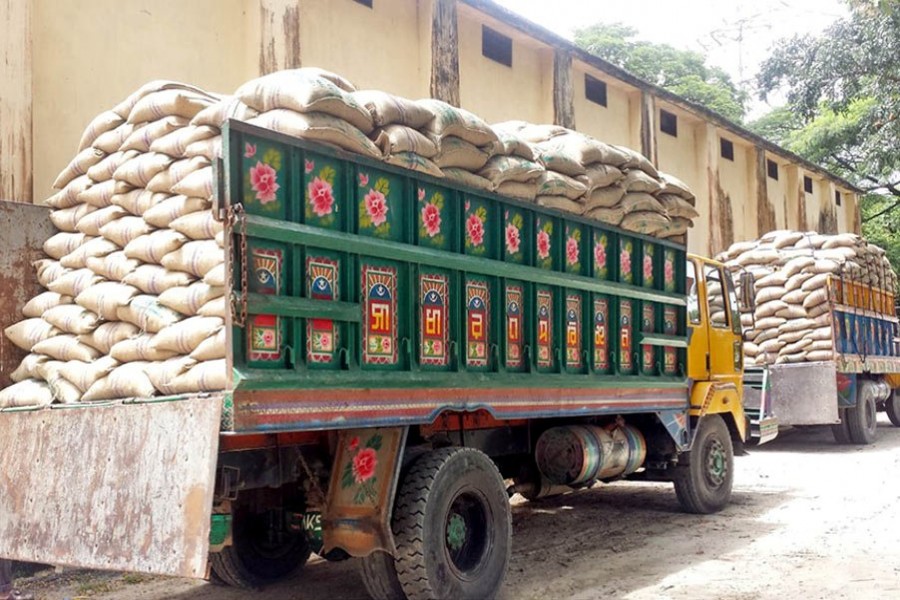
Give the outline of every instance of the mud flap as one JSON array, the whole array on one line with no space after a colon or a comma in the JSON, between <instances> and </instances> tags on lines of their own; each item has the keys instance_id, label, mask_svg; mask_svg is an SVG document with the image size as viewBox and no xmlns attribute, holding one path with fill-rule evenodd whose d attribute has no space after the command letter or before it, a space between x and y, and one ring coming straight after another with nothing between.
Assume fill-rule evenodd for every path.
<instances>
[{"instance_id":1,"label":"mud flap","mask_svg":"<svg viewBox=\"0 0 900 600\"><path fill-rule=\"evenodd\" d=\"M363 557L376 550L383 550L393 554L395 547L390 525L392 505L398 482L403 451L408 429L403 427L344 430L340 432L322 523L325 553L337 547L356 557Z\"/></svg>"},{"instance_id":2,"label":"mud flap","mask_svg":"<svg viewBox=\"0 0 900 600\"><path fill-rule=\"evenodd\" d=\"M157 402L114 404L0 412L0 556L19 560L96 569L131 571L201 578L205 575L223 397L218 395Z\"/></svg>"}]
</instances>

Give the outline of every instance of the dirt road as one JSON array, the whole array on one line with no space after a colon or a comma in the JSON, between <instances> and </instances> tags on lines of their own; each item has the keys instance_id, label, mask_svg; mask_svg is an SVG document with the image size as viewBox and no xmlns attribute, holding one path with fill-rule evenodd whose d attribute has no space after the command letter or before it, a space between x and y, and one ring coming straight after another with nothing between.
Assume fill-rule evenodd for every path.
<instances>
[{"instance_id":1,"label":"dirt road","mask_svg":"<svg viewBox=\"0 0 900 600\"><path fill-rule=\"evenodd\" d=\"M501 600L621 598L635 599L748 600L760 598L900 598L900 433L881 416L877 443L868 447L836 446L828 431L796 430L736 461L735 493L732 505L720 514L702 517L680 513L671 485L619 483L532 503L514 502L514 553ZM311 562L298 577L256 594L185 580L75 572L41 575L25 582L41 599L86 598L129 600L233 600L259 597L268 600L334 600L340 598L366 598L352 561L334 564Z\"/></svg>"}]
</instances>

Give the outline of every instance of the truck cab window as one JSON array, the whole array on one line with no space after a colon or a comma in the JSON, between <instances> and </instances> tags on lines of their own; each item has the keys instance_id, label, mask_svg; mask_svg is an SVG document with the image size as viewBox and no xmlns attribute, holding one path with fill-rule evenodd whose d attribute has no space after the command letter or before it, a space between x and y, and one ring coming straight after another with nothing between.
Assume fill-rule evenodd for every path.
<instances>
[{"instance_id":1,"label":"truck cab window","mask_svg":"<svg viewBox=\"0 0 900 600\"><path fill-rule=\"evenodd\" d=\"M733 278L729 276L725 278L725 287L728 297L729 311L731 315L732 323L732 330L736 335L741 335L742 331L741 327L740 312L738 301L736 294Z\"/></svg>"},{"instance_id":2,"label":"truck cab window","mask_svg":"<svg viewBox=\"0 0 900 600\"><path fill-rule=\"evenodd\" d=\"M700 307L696 274L694 262L690 260L687 263L686 273L687 287L688 292L687 301L687 312L690 323L697 324L701 323Z\"/></svg>"},{"instance_id":3,"label":"truck cab window","mask_svg":"<svg viewBox=\"0 0 900 600\"><path fill-rule=\"evenodd\" d=\"M728 328L729 324L728 316L726 308L725 295L720 269L710 265L704 265L704 272L706 283L709 318L710 323L712 327L721 328Z\"/></svg>"}]
</instances>

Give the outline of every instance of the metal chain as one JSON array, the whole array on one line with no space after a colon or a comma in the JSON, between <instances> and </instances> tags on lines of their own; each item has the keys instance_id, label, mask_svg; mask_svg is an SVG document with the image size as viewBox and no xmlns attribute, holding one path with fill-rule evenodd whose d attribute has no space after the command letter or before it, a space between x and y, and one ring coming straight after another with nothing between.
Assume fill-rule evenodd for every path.
<instances>
[{"instance_id":1,"label":"metal chain","mask_svg":"<svg viewBox=\"0 0 900 600\"><path fill-rule=\"evenodd\" d=\"M248 276L247 253L247 234L246 215L241 204L228 207L226 218L233 231L238 234L239 242L239 266L241 287L239 297L235 292L233 284L233 268L227 272L228 286L230 293L233 324L238 327L245 327L248 313Z\"/></svg>"}]
</instances>

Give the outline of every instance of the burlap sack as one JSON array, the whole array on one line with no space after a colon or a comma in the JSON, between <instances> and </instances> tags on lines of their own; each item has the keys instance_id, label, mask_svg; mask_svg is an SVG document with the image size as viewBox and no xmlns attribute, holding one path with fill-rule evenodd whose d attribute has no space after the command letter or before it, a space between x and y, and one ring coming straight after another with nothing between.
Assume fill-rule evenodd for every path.
<instances>
[{"instance_id":1,"label":"burlap sack","mask_svg":"<svg viewBox=\"0 0 900 600\"><path fill-rule=\"evenodd\" d=\"M778 317L767 317L756 320L756 329L760 330L764 332L771 329L776 329L780 326L786 322L786 319Z\"/></svg>"},{"instance_id":2,"label":"burlap sack","mask_svg":"<svg viewBox=\"0 0 900 600\"><path fill-rule=\"evenodd\" d=\"M93 183L90 177L83 175L77 177L67 184L65 188L45 200L43 203L52 208L59 209L68 208L80 203L79 196L82 192L90 187Z\"/></svg>"},{"instance_id":3,"label":"burlap sack","mask_svg":"<svg viewBox=\"0 0 900 600\"><path fill-rule=\"evenodd\" d=\"M123 248L133 240L141 236L151 232L155 229L140 217L130 215L121 217L108 223L100 228L100 234L105 238L115 243L119 248Z\"/></svg>"},{"instance_id":4,"label":"burlap sack","mask_svg":"<svg viewBox=\"0 0 900 600\"><path fill-rule=\"evenodd\" d=\"M152 152L146 152L138 155L119 166L113 174L113 178L118 181L122 181L130 184L135 187L145 187L152 178L163 170L167 169L173 161L173 158L164 154Z\"/></svg>"},{"instance_id":5,"label":"burlap sack","mask_svg":"<svg viewBox=\"0 0 900 600\"><path fill-rule=\"evenodd\" d=\"M106 152L90 147L80 150L57 177L53 183L53 188L61 190L71 181L76 177L87 174L87 170L106 156Z\"/></svg>"},{"instance_id":6,"label":"burlap sack","mask_svg":"<svg viewBox=\"0 0 900 600\"><path fill-rule=\"evenodd\" d=\"M490 155L473 144L454 136L448 136L440 140L439 152L434 158L435 164L442 168L461 168L476 173L485 166L490 158Z\"/></svg>"},{"instance_id":7,"label":"burlap sack","mask_svg":"<svg viewBox=\"0 0 900 600\"><path fill-rule=\"evenodd\" d=\"M142 398L154 396L155 390L146 372L151 363L143 361L121 365L115 368L105 377L94 383L83 395L82 401L87 402L133 397Z\"/></svg>"},{"instance_id":8,"label":"burlap sack","mask_svg":"<svg viewBox=\"0 0 900 600\"><path fill-rule=\"evenodd\" d=\"M187 174L183 178L173 185L171 189L173 193L183 195L189 197L194 197L206 199L211 198L214 192L214 184L212 168L210 165L197 169Z\"/></svg>"},{"instance_id":9,"label":"burlap sack","mask_svg":"<svg viewBox=\"0 0 900 600\"><path fill-rule=\"evenodd\" d=\"M815 275L804 282L801 286L801 290L808 293L825 287L829 276L826 272L821 274Z\"/></svg>"},{"instance_id":10,"label":"burlap sack","mask_svg":"<svg viewBox=\"0 0 900 600\"><path fill-rule=\"evenodd\" d=\"M168 359L178 354L176 351L159 348L153 344L158 334L145 333L120 341L111 347L109 355L121 363L140 361L159 361Z\"/></svg>"},{"instance_id":11,"label":"burlap sack","mask_svg":"<svg viewBox=\"0 0 900 600\"><path fill-rule=\"evenodd\" d=\"M226 282L226 276L225 265L221 264L210 270L203 278L203 282L210 286L219 287L223 287Z\"/></svg>"},{"instance_id":12,"label":"burlap sack","mask_svg":"<svg viewBox=\"0 0 900 600\"><path fill-rule=\"evenodd\" d=\"M169 288L159 294L159 303L185 315L195 315L200 308L209 301L224 295L224 287L212 287L201 281L185 286L178 286Z\"/></svg>"},{"instance_id":13,"label":"burlap sack","mask_svg":"<svg viewBox=\"0 0 900 600\"><path fill-rule=\"evenodd\" d=\"M384 161L388 164L409 170L416 171L438 178L444 177L443 171L432 160L410 152L401 152L399 153L384 157Z\"/></svg>"},{"instance_id":14,"label":"burlap sack","mask_svg":"<svg viewBox=\"0 0 900 600\"><path fill-rule=\"evenodd\" d=\"M176 377L184 373L198 362L194 359L186 356L178 356L167 360L154 363L147 371L153 385L158 392L165 395L173 395L178 393L172 384Z\"/></svg>"},{"instance_id":15,"label":"burlap sack","mask_svg":"<svg viewBox=\"0 0 900 600\"><path fill-rule=\"evenodd\" d=\"M552 138L550 141L538 144L534 147L536 156L539 162L544 165L546 169L558 172L571 177L576 177L586 175L587 173L586 169L577 156L570 151L563 145L556 144Z\"/></svg>"},{"instance_id":16,"label":"burlap sack","mask_svg":"<svg viewBox=\"0 0 900 600\"><path fill-rule=\"evenodd\" d=\"M75 297L87 288L104 280L101 276L97 275L87 267L75 270L71 270L57 277L46 286L50 290L65 295Z\"/></svg>"},{"instance_id":17,"label":"burlap sack","mask_svg":"<svg viewBox=\"0 0 900 600\"><path fill-rule=\"evenodd\" d=\"M621 223L625 216L625 211L621 206L608 207L600 207L588 209L584 213L586 217L614 226L617 226Z\"/></svg>"},{"instance_id":18,"label":"burlap sack","mask_svg":"<svg viewBox=\"0 0 900 600\"><path fill-rule=\"evenodd\" d=\"M496 133L479 117L470 112L435 99L416 100L416 104L434 115L434 118L421 128L425 132L442 139L448 136L455 136L477 146L484 146L498 141Z\"/></svg>"},{"instance_id":19,"label":"burlap sack","mask_svg":"<svg viewBox=\"0 0 900 600\"><path fill-rule=\"evenodd\" d=\"M91 257L86 260L86 266L93 272L110 280L117 281L122 281L124 277L131 273L142 264L139 260L130 258L125 255L124 251L117 251L102 257Z\"/></svg>"},{"instance_id":20,"label":"burlap sack","mask_svg":"<svg viewBox=\"0 0 900 600\"><path fill-rule=\"evenodd\" d=\"M126 210L118 206L110 206L93 210L84 215L78 222L76 226L78 231L90 236L99 236L102 227L128 214Z\"/></svg>"},{"instance_id":21,"label":"burlap sack","mask_svg":"<svg viewBox=\"0 0 900 600\"><path fill-rule=\"evenodd\" d=\"M226 331L223 326L216 334L200 342L190 354L190 357L200 362L226 358Z\"/></svg>"},{"instance_id":22,"label":"burlap sack","mask_svg":"<svg viewBox=\"0 0 900 600\"><path fill-rule=\"evenodd\" d=\"M96 207L84 204L80 204L69 208L51 211L50 215L50 219L56 228L63 232L74 233L78 233L77 222L87 214L96 210Z\"/></svg>"},{"instance_id":23,"label":"burlap sack","mask_svg":"<svg viewBox=\"0 0 900 600\"><path fill-rule=\"evenodd\" d=\"M15 383L34 378L39 378L39 365L51 359L44 355L33 353L28 353L17 367L10 375L11 381Z\"/></svg>"},{"instance_id":24,"label":"burlap sack","mask_svg":"<svg viewBox=\"0 0 900 600\"><path fill-rule=\"evenodd\" d=\"M160 119L143 124L134 128L128 138L124 141L119 149L124 151L131 150L135 150L144 153L149 152L151 144L157 139L187 125L189 120L183 117L173 116L168 116Z\"/></svg>"},{"instance_id":25,"label":"burlap sack","mask_svg":"<svg viewBox=\"0 0 900 600\"><path fill-rule=\"evenodd\" d=\"M788 278L782 270L779 270L763 277L755 282L755 286L757 289L772 286L785 286Z\"/></svg>"},{"instance_id":26,"label":"burlap sack","mask_svg":"<svg viewBox=\"0 0 900 600\"><path fill-rule=\"evenodd\" d=\"M194 282L196 278L191 274L179 271L171 271L160 265L140 265L123 278L123 282L135 287L147 294L159 295L171 288L182 286L187 286Z\"/></svg>"},{"instance_id":27,"label":"burlap sack","mask_svg":"<svg viewBox=\"0 0 900 600\"><path fill-rule=\"evenodd\" d=\"M228 373L226 359L220 359L198 363L186 372L173 379L170 387L177 393L187 393L207 391L211 392L224 390L228 383Z\"/></svg>"},{"instance_id":28,"label":"burlap sack","mask_svg":"<svg viewBox=\"0 0 900 600\"><path fill-rule=\"evenodd\" d=\"M434 158L439 152L438 145L432 140L415 129L401 125L388 125L373 132L372 138L385 156L405 152L412 152L426 158Z\"/></svg>"},{"instance_id":29,"label":"burlap sack","mask_svg":"<svg viewBox=\"0 0 900 600\"><path fill-rule=\"evenodd\" d=\"M117 127L123 123L124 119L119 115L111 111L104 111L93 118L83 132L78 145L78 151L81 151L91 146L98 136Z\"/></svg>"},{"instance_id":30,"label":"burlap sack","mask_svg":"<svg viewBox=\"0 0 900 600\"><path fill-rule=\"evenodd\" d=\"M664 210L662 206L658 200L650 194L641 192L635 192L633 193L626 193L620 202L620 204L627 214L635 212L653 212L663 216Z\"/></svg>"},{"instance_id":31,"label":"burlap sack","mask_svg":"<svg viewBox=\"0 0 900 600\"><path fill-rule=\"evenodd\" d=\"M209 301L202 306L197 310L197 314L201 316L216 317L225 318L228 305L228 300L226 296L220 296Z\"/></svg>"},{"instance_id":32,"label":"burlap sack","mask_svg":"<svg viewBox=\"0 0 900 600\"><path fill-rule=\"evenodd\" d=\"M161 258L161 264L168 269L187 272L201 278L214 267L224 262L224 254L222 250L214 240L189 241Z\"/></svg>"},{"instance_id":33,"label":"burlap sack","mask_svg":"<svg viewBox=\"0 0 900 600\"><path fill-rule=\"evenodd\" d=\"M811 278L815 276L815 273L799 273L790 277L785 284L785 290L790 292L799 290L802 291L802 285ZM806 292L802 292L805 296Z\"/></svg>"},{"instance_id":34,"label":"burlap sack","mask_svg":"<svg viewBox=\"0 0 900 600\"><path fill-rule=\"evenodd\" d=\"M108 321L117 319L118 309L127 305L130 300L139 293L137 288L122 283L109 281L111 282L102 282L90 287L83 291L75 298L75 302L80 306ZM61 327L65 330L74 333L87 333L90 331L71 331ZM97 322L91 330L96 328Z\"/></svg>"},{"instance_id":35,"label":"burlap sack","mask_svg":"<svg viewBox=\"0 0 900 600\"><path fill-rule=\"evenodd\" d=\"M585 204L587 210L591 210L597 208L611 208L616 207L625 195L625 188L619 185L611 185L611 186L594 189L587 198Z\"/></svg>"},{"instance_id":36,"label":"burlap sack","mask_svg":"<svg viewBox=\"0 0 900 600\"><path fill-rule=\"evenodd\" d=\"M41 259L32 263L33 264L38 281L42 287L49 288L50 283L56 280L64 274L71 272L71 270L64 267L57 260L47 259Z\"/></svg>"},{"instance_id":37,"label":"burlap sack","mask_svg":"<svg viewBox=\"0 0 900 600\"><path fill-rule=\"evenodd\" d=\"M142 215L144 220L155 227L164 228L169 227L170 223L176 219L187 214L207 209L211 206L208 199L196 197L188 197L181 195L176 195L167 197L155 203L144 211Z\"/></svg>"},{"instance_id":38,"label":"burlap sack","mask_svg":"<svg viewBox=\"0 0 900 600\"><path fill-rule=\"evenodd\" d=\"M490 180L493 184L498 185L506 181L530 182L546 173L542 166L535 162L514 156L499 155L490 158L478 174ZM577 182L573 182L583 190L584 186Z\"/></svg>"},{"instance_id":39,"label":"burlap sack","mask_svg":"<svg viewBox=\"0 0 900 600\"><path fill-rule=\"evenodd\" d=\"M161 229L136 238L127 244L124 249L126 256L140 260L146 263L160 264L165 256L177 250L189 239L182 234L168 229Z\"/></svg>"},{"instance_id":40,"label":"burlap sack","mask_svg":"<svg viewBox=\"0 0 900 600\"><path fill-rule=\"evenodd\" d=\"M646 211L636 211L625 215L620 224L623 229L647 235L653 235L666 228L668 223L668 218L664 215L658 212Z\"/></svg>"},{"instance_id":41,"label":"burlap sack","mask_svg":"<svg viewBox=\"0 0 900 600\"><path fill-rule=\"evenodd\" d=\"M128 116L128 122L132 124L153 121L170 116L178 116L188 118L192 118L204 108L216 102L216 98L208 95L181 89L168 89L149 94L137 101Z\"/></svg>"},{"instance_id":42,"label":"burlap sack","mask_svg":"<svg viewBox=\"0 0 900 600\"><path fill-rule=\"evenodd\" d=\"M174 158L182 158L185 154L188 148L195 142L212 138L220 135L218 127L202 126L189 125L159 138L152 143L150 149L155 152L165 154Z\"/></svg>"},{"instance_id":43,"label":"burlap sack","mask_svg":"<svg viewBox=\"0 0 900 600\"><path fill-rule=\"evenodd\" d=\"M105 376L120 364L115 359L109 356L104 356L92 362L75 361L71 361L64 363L59 367L58 371L61 376L71 383L82 393L88 389L97 381Z\"/></svg>"},{"instance_id":44,"label":"burlap sack","mask_svg":"<svg viewBox=\"0 0 900 600\"><path fill-rule=\"evenodd\" d=\"M421 129L434 119L434 115L427 107L422 104L378 90L360 90L349 95L370 113L374 127L383 127L397 124L414 129Z\"/></svg>"},{"instance_id":45,"label":"burlap sack","mask_svg":"<svg viewBox=\"0 0 900 600\"><path fill-rule=\"evenodd\" d=\"M639 192L654 194L661 192L663 188L662 184L659 180L652 177L643 171L638 169L634 169L626 172L622 183L625 187L628 193Z\"/></svg>"},{"instance_id":46,"label":"burlap sack","mask_svg":"<svg viewBox=\"0 0 900 600\"><path fill-rule=\"evenodd\" d=\"M42 316L43 320L65 333L80 334L86 334L96 329L100 322L98 315L94 312L76 304L68 304L66 305L61 305L48 309Z\"/></svg>"},{"instance_id":47,"label":"burlap sack","mask_svg":"<svg viewBox=\"0 0 900 600\"><path fill-rule=\"evenodd\" d=\"M42 340L33 346L33 352L43 354L62 361L77 360L88 362L100 357L101 355L99 351L92 347L80 342L76 335L68 334L62 334Z\"/></svg>"},{"instance_id":48,"label":"burlap sack","mask_svg":"<svg viewBox=\"0 0 900 600\"><path fill-rule=\"evenodd\" d=\"M183 315L159 304L156 296L146 295L138 295L131 300L127 306L118 309L117 314L119 320L134 324L144 331L154 333L169 325L181 320Z\"/></svg>"},{"instance_id":49,"label":"burlap sack","mask_svg":"<svg viewBox=\"0 0 900 600\"><path fill-rule=\"evenodd\" d=\"M101 134L94 140L92 147L107 154L111 154L119 150L122 145L135 129L134 125L127 123L123 123L117 127Z\"/></svg>"},{"instance_id":50,"label":"burlap sack","mask_svg":"<svg viewBox=\"0 0 900 600\"><path fill-rule=\"evenodd\" d=\"M575 214L582 214L584 210L584 205L579 202L570 199L564 196L556 196L540 195L535 197L535 202L541 206Z\"/></svg>"},{"instance_id":51,"label":"burlap sack","mask_svg":"<svg viewBox=\"0 0 900 600\"><path fill-rule=\"evenodd\" d=\"M90 180L99 184L104 183L111 187L115 185L113 177L117 169L127 162L138 156L138 151L131 151L117 151L110 154L96 164L89 168L87 174ZM87 200L87 195L81 197Z\"/></svg>"},{"instance_id":52,"label":"burlap sack","mask_svg":"<svg viewBox=\"0 0 900 600\"><path fill-rule=\"evenodd\" d=\"M528 201L534 201L537 193L537 183L525 182L505 181L496 188L497 193L502 195L521 200Z\"/></svg>"},{"instance_id":53,"label":"burlap sack","mask_svg":"<svg viewBox=\"0 0 900 600\"><path fill-rule=\"evenodd\" d=\"M208 167L210 163L209 159L203 156L195 156L174 162L166 169L156 174L146 185L146 189L153 192L168 193L172 192L176 185L189 175L201 169Z\"/></svg>"},{"instance_id":54,"label":"burlap sack","mask_svg":"<svg viewBox=\"0 0 900 600\"><path fill-rule=\"evenodd\" d=\"M778 312L789 307L787 303L777 298L765 302L757 306L755 313L756 318L760 319L773 316Z\"/></svg>"},{"instance_id":55,"label":"burlap sack","mask_svg":"<svg viewBox=\"0 0 900 600\"><path fill-rule=\"evenodd\" d=\"M52 393L49 387L45 382L34 379L26 379L10 386L4 389L0 390L0 409L15 407L44 406L49 406L52 402L53 398Z\"/></svg>"},{"instance_id":56,"label":"burlap sack","mask_svg":"<svg viewBox=\"0 0 900 600\"><path fill-rule=\"evenodd\" d=\"M585 165L586 173L580 176L578 180L585 184L589 191L599 188L603 188L620 182L625 177L621 170L611 165L599 163Z\"/></svg>"},{"instance_id":57,"label":"burlap sack","mask_svg":"<svg viewBox=\"0 0 900 600\"><path fill-rule=\"evenodd\" d=\"M227 96L222 98L215 103L205 108L195 115L190 121L190 125L195 126L209 126L217 128L221 128L227 120L232 119L241 121L245 121L257 115L258 111L246 105L238 98L231 96Z\"/></svg>"},{"instance_id":58,"label":"burlap sack","mask_svg":"<svg viewBox=\"0 0 900 600\"><path fill-rule=\"evenodd\" d=\"M252 124L303 139L309 139L331 144L352 152L366 156L379 158L383 155L380 150L362 131L343 120L324 113L311 112L303 114L285 109L275 109L263 113L247 122Z\"/></svg>"},{"instance_id":59,"label":"burlap sack","mask_svg":"<svg viewBox=\"0 0 900 600\"><path fill-rule=\"evenodd\" d=\"M538 172L539 176L537 180L537 194L540 196L563 196L571 200L573 200L583 197L587 192L587 188L584 184L573 178L557 172L544 170Z\"/></svg>"},{"instance_id":60,"label":"burlap sack","mask_svg":"<svg viewBox=\"0 0 900 600\"><path fill-rule=\"evenodd\" d=\"M785 308L777 311L774 316L776 316L788 319L805 318L807 313L805 309L800 305L794 304L790 304Z\"/></svg>"},{"instance_id":61,"label":"burlap sack","mask_svg":"<svg viewBox=\"0 0 900 600\"><path fill-rule=\"evenodd\" d=\"M442 171L446 179L450 180L462 185L470 187L475 189L489 191L494 189L493 184L488 180L484 178L463 169L457 168L443 168Z\"/></svg>"},{"instance_id":62,"label":"burlap sack","mask_svg":"<svg viewBox=\"0 0 900 600\"><path fill-rule=\"evenodd\" d=\"M79 341L98 350L102 354L108 354L113 346L121 341L134 337L140 333L140 329L135 325L131 323L119 321L101 323L93 332L87 335L79 336Z\"/></svg>"},{"instance_id":63,"label":"burlap sack","mask_svg":"<svg viewBox=\"0 0 900 600\"><path fill-rule=\"evenodd\" d=\"M60 264L67 268L78 269L86 267L88 258L101 258L121 249L117 244L101 237L97 237L86 241L74 250L60 259Z\"/></svg>"},{"instance_id":64,"label":"burlap sack","mask_svg":"<svg viewBox=\"0 0 900 600\"><path fill-rule=\"evenodd\" d=\"M811 362L826 361L830 361L834 359L834 355L832 351L819 350L807 352L805 357L806 361Z\"/></svg>"},{"instance_id":65,"label":"burlap sack","mask_svg":"<svg viewBox=\"0 0 900 600\"><path fill-rule=\"evenodd\" d=\"M68 296L64 296L52 291L46 291L34 297L26 303L22 310L22 314L27 318L35 318L39 317L47 310L56 306L72 303L72 297Z\"/></svg>"},{"instance_id":66,"label":"burlap sack","mask_svg":"<svg viewBox=\"0 0 900 600\"><path fill-rule=\"evenodd\" d=\"M154 348L165 351L172 351L179 354L189 354L198 347L200 343L216 334L224 325L224 321L218 317L212 317L194 316L169 326L157 333L152 343Z\"/></svg>"},{"instance_id":67,"label":"burlap sack","mask_svg":"<svg viewBox=\"0 0 900 600\"><path fill-rule=\"evenodd\" d=\"M51 338L59 334L60 330L52 324L38 317L39 318L30 318L13 324L4 329L4 333L9 340L18 347L30 353L37 343Z\"/></svg>"},{"instance_id":68,"label":"burlap sack","mask_svg":"<svg viewBox=\"0 0 900 600\"><path fill-rule=\"evenodd\" d=\"M58 260L73 251L86 241L86 236L82 233L75 233L59 232L48 239L44 242L43 247L44 252L50 257Z\"/></svg>"},{"instance_id":69,"label":"burlap sack","mask_svg":"<svg viewBox=\"0 0 900 600\"><path fill-rule=\"evenodd\" d=\"M656 196L666 213L670 218L675 217L690 219L695 219L699 217L697 210L686 200L678 196L671 194L659 194Z\"/></svg>"}]
</instances>

